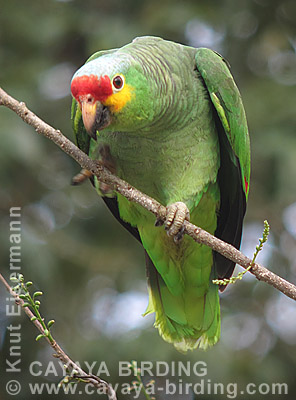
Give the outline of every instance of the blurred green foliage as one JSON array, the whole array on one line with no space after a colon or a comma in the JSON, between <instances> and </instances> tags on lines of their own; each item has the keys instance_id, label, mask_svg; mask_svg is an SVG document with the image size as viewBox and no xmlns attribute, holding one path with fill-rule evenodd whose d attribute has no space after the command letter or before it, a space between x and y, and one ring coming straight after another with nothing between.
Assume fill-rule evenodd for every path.
<instances>
[{"instance_id":1,"label":"blurred green foliage","mask_svg":"<svg viewBox=\"0 0 296 400\"><path fill-rule=\"evenodd\" d=\"M111 382L130 382L132 377L118 377L118 360L206 361L208 368L206 381L228 383L236 381L241 389L249 382L262 383L286 382L289 386L289 398L295 397L296 319L295 303L264 283L257 282L249 273L243 281L227 289L221 297L222 313L222 337L220 343L207 353L198 351L185 355L179 354L159 337L151 318L142 318L147 300L143 251L133 238L114 220L89 184L78 187L70 187L71 177L79 171L79 166L46 139L40 137L9 110L2 107L0 111L0 219L1 272L7 277L9 270L9 209L13 206L22 206L22 274L45 293L40 310L47 319L56 319L52 334L74 360L105 362L112 377L101 375ZM249 122L252 148L252 182L242 248L250 257L263 230L263 220L267 218L271 227L270 239L261 256L261 262L290 281L296 281L295 243L296 239L296 112L296 54L295 0L194 0L188 1L120 0L44 0L34 1L0 0L0 85L13 96L22 101L39 116L71 138L69 82L73 73L94 51L122 46L137 36L153 35L191 45L211 47L227 57L242 94ZM22 392L14 398L31 399L28 382L56 382L62 377L52 374L32 378L28 367L37 359L43 364L43 374L52 352L44 341L34 342L36 332L25 316L12 318L6 316L5 309L7 293L0 286L0 363L1 377L0 398L9 398L5 391L6 381L15 378L22 382ZM7 325L22 323L21 348L21 374L3 374L10 349ZM197 398L232 398L225 395L208 394ZM198 382L201 378L193 375L183 381ZM76 394L72 398L96 397ZM260 399L263 395L255 394L252 399ZM248 398L239 393L237 398ZM166 398L160 393L158 399ZM42 399L50 397L44 393Z\"/></svg>"}]
</instances>

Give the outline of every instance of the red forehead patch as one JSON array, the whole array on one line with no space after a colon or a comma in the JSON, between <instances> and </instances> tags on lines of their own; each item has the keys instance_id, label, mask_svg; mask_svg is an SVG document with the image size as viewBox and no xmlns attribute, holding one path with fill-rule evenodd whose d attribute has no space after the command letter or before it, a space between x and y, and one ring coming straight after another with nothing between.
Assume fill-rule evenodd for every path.
<instances>
[{"instance_id":1,"label":"red forehead patch","mask_svg":"<svg viewBox=\"0 0 296 400\"><path fill-rule=\"evenodd\" d=\"M110 78L106 75L99 78L95 75L88 75L79 76L73 79L71 86L71 92L74 98L79 102L79 96L90 94L93 96L96 101L102 102L108 98L113 92L111 83Z\"/></svg>"}]
</instances>

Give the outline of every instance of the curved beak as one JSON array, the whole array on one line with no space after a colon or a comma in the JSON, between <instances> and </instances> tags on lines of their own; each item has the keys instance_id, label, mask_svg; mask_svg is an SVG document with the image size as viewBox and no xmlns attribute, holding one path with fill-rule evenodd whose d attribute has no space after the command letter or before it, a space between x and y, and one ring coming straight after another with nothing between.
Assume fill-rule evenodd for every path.
<instances>
[{"instance_id":1,"label":"curved beak","mask_svg":"<svg viewBox=\"0 0 296 400\"><path fill-rule=\"evenodd\" d=\"M97 103L91 95L86 95L88 96L81 96L80 100L82 115L83 123L87 132L89 133L91 137L96 138L96 131L94 131L95 124L97 111Z\"/></svg>"},{"instance_id":2,"label":"curved beak","mask_svg":"<svg viewBox=\"0 0 296 400\"><path fill-rule=\"evenodd\" d=\"M96 141L97 130L102 129L108 126L111 122L111 116L108 108L98 101L96 101L92 95L88 94L80 97L79 100L80 100L82 115L83 123L88 134Z\"/></svg>"}]
</instances>

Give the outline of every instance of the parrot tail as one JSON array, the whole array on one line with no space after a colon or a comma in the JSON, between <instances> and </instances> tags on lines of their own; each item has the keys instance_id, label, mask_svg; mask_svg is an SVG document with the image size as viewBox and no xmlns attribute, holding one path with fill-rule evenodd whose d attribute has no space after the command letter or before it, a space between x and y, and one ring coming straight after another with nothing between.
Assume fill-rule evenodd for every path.
<instances>
[{"instance_id":1,"label":"parrot tail","mask_svg":"<svg viewBox=\"0 0 296 400\"><path fill-rule=\"evenodd\" d=\"M184 293L177 295L173 295L169 290L161 276L155 267L148 254L145 251L148 283L149 289L149 303L145 315L155 312L155 324L164 340L173 344L178 351L184 352L198 348L205 350L217 343L220 337L220 308L218 292L218 286L211 283L215 276L211 276L209 287L203 296L198 295L194 292L194 288L185 289Z\"/></svg>"}]
</instances>

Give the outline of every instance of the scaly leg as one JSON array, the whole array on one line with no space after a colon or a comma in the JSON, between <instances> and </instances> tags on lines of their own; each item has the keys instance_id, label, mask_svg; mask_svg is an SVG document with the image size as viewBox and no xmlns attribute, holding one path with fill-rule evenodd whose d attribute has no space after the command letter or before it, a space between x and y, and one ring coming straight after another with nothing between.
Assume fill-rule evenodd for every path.
<instances>
[{"instance_id":1,"label":"scaly leg","mask_svg":"<svg viewBox=\"0 0 296 400\"><path fill-rule=\"evenodd\" d=\"M190 214L188 209L185 203L181 202L176 202L166 207L166 218L164 222L158 219L157 219L154 226L160 226L164 224L165 228L167 232L168 236L174 237L174 241L177 243L183 238L184 234L184 227L183 225L185 220L190 221Z\"/></svg>"}]
</instances>

